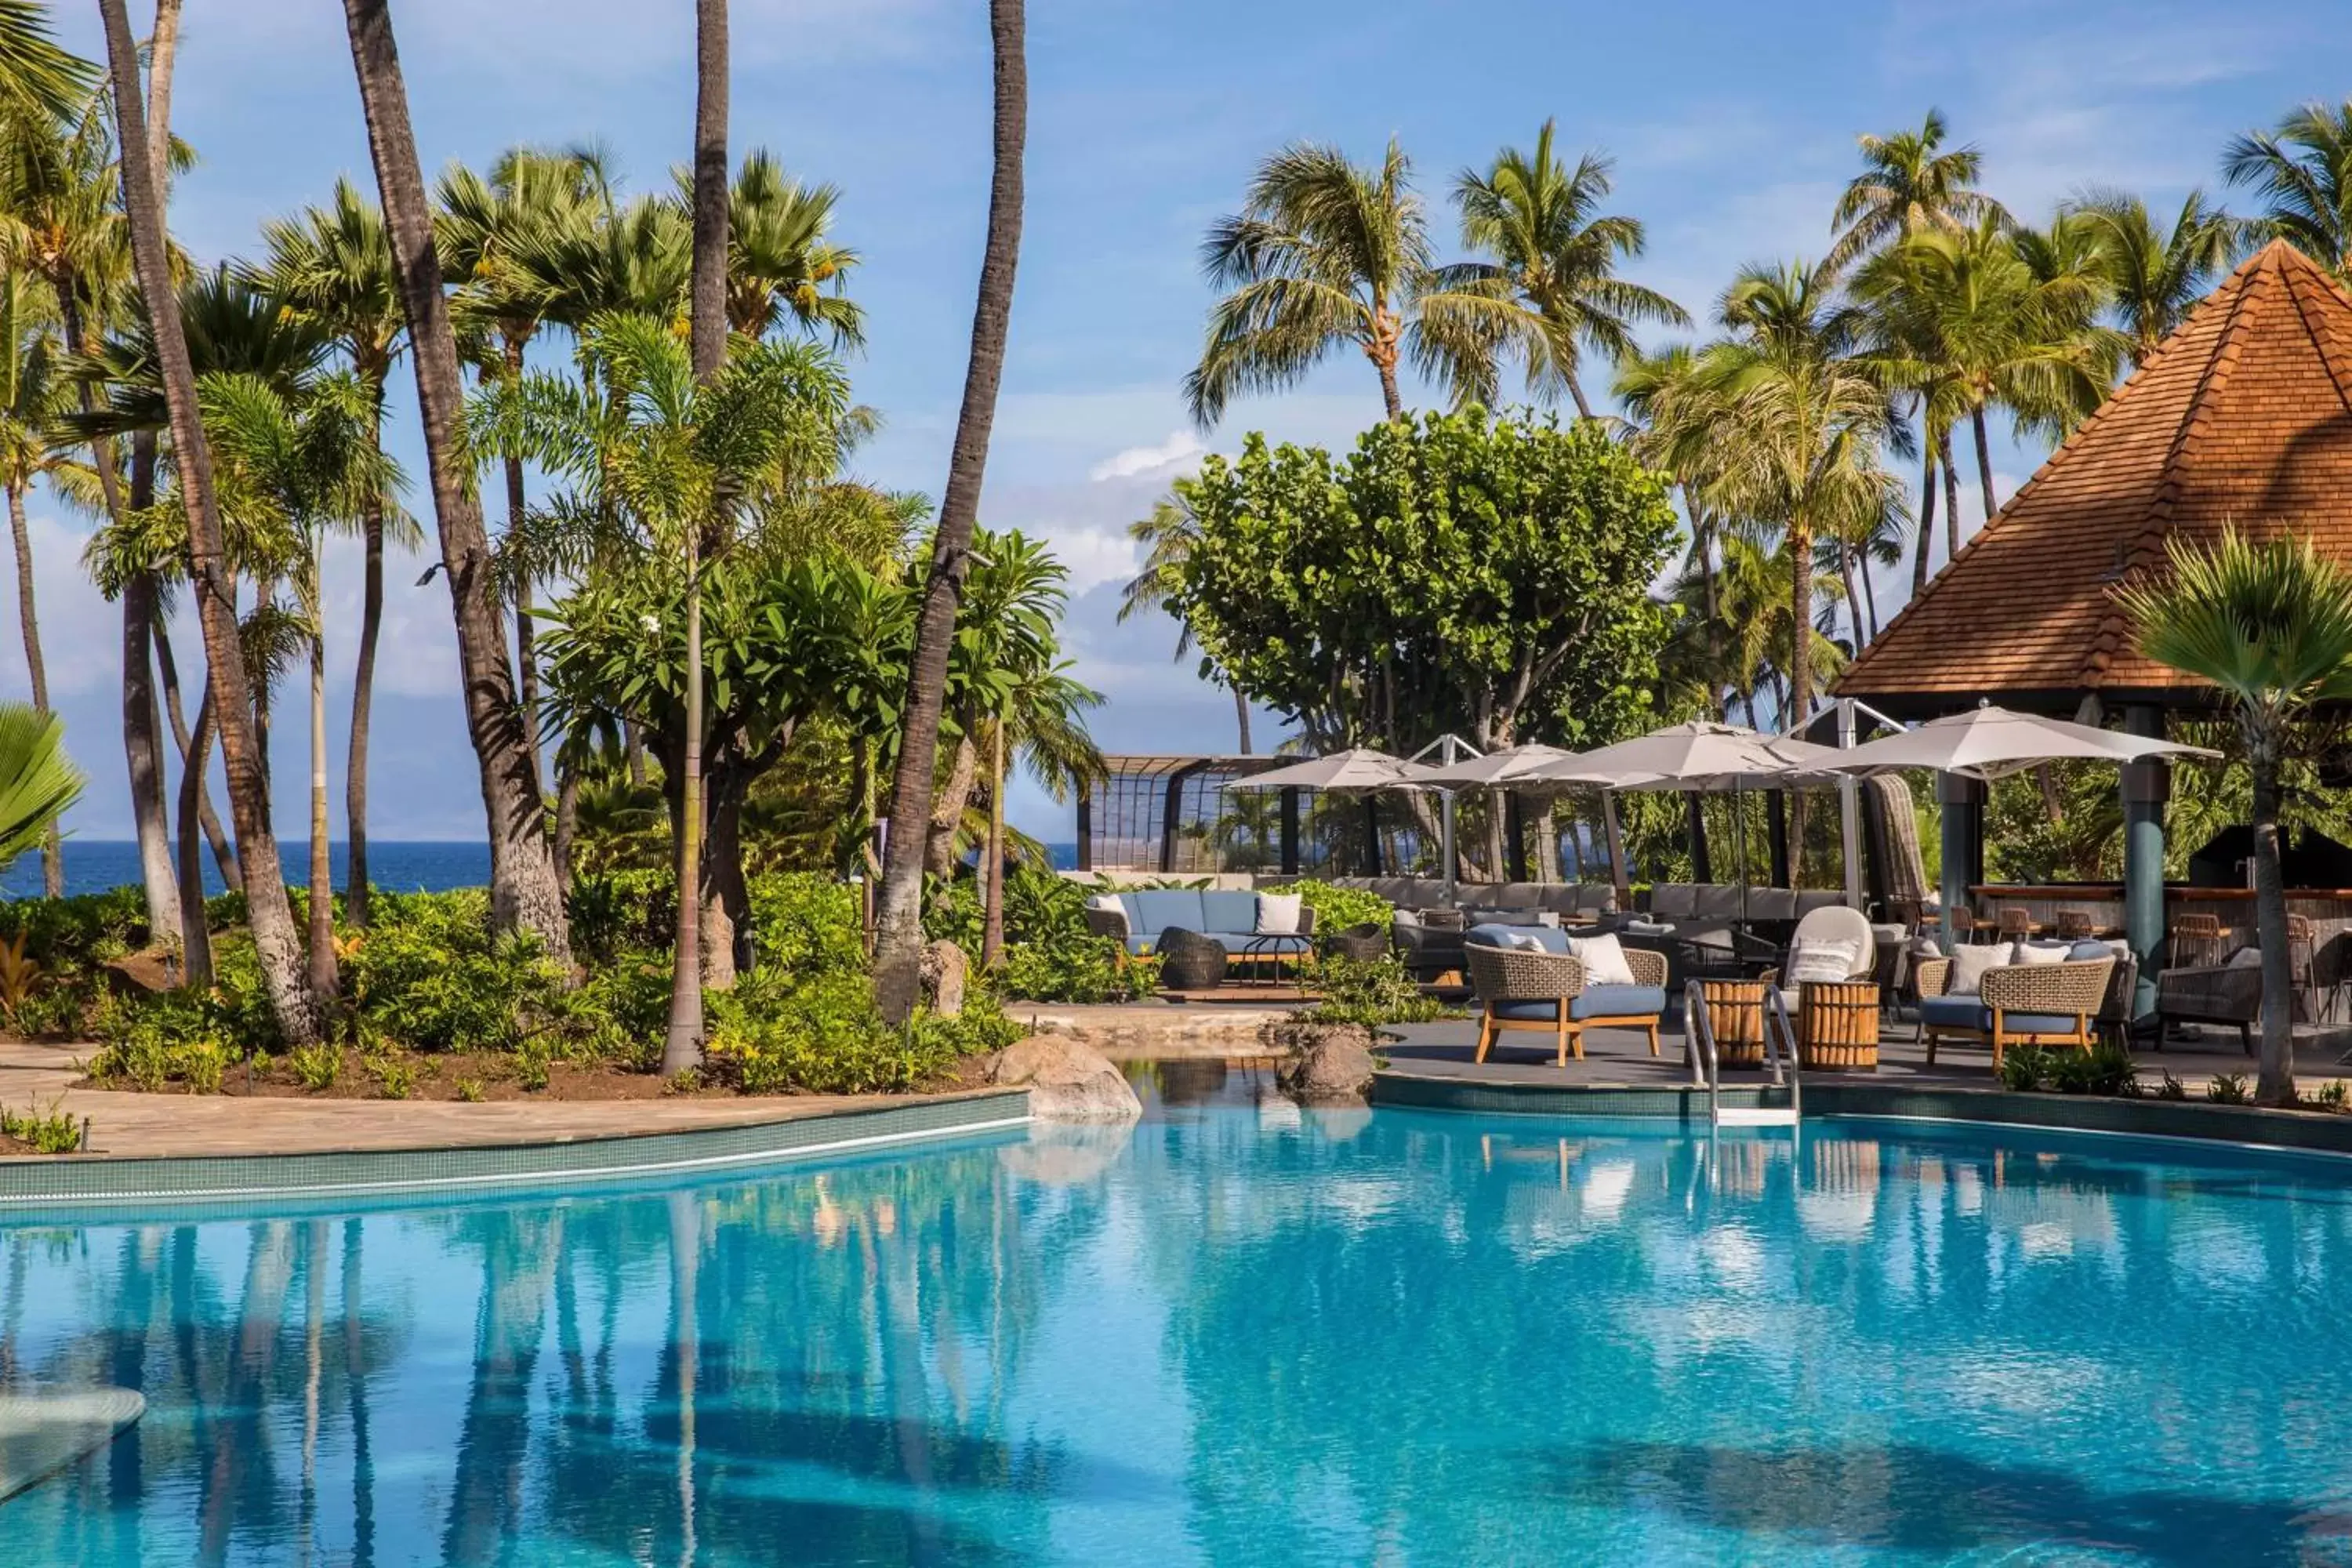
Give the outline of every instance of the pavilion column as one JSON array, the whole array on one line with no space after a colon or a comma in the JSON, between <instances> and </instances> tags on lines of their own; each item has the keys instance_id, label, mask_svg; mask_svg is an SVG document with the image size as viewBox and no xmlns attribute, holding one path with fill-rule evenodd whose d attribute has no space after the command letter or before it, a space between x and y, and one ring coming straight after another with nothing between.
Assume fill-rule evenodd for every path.
<instances>
[{"instance_id":1,"label":"pavilion column","mask_svg":"<svg viewBox=\"0 0 2352 1568\"><path fill-rule=\"evenodd\" d=\"M1284 875L1296 877L1300 871L1299 828L1300 825L1298 790L1295 787L1283 787L1278 791L1280 816L1280 870Z\"/></svg>"},{"instance_id":2,"label":"pavilion column","mask_svg":"<svg viewBox=\"0 0 2352 1568\"><path fill-rule=\"evenodd\" d=\"M1768 852L1769 887L1793 889L1797 885L1792 872L1787 791L1775 789L1766 792Z\"/></svg>"},{"instance_id":3,"label":"pavilion column","mask_svg":"<svg viewBox=\"0 0 2352 1568\"><path fill-rule=\"evenodd\" d=\"M2169 795L2170 766L2160 759L2125 763L2121 771L2120 788L2125 836L2124 921L2126 942L2140 964L2133 1016L2141 1017L2153 1011L2165 938L2165 864L2164 810ZM2134 704L2124 709L2123 728L2127 734L2164 739L2164 710L2156 705Z\"/></svg>"},{"instance_id":4,"label":"pavilion column","mask_svg":"<svg viewBox=\"0 0 2352 1568\"><path fill-rule=\"evenodd\" d=\"M1948 772L1938 773L1937 794L1941 820L1941 893L1944 910L1948 912L1969 901L1969 886L1983 881L1984 819L1988 788L1981 780ZM1943 945L1948 953L1955 940L1948 917L1943 927Z\"/></svg>"}]
</instances>

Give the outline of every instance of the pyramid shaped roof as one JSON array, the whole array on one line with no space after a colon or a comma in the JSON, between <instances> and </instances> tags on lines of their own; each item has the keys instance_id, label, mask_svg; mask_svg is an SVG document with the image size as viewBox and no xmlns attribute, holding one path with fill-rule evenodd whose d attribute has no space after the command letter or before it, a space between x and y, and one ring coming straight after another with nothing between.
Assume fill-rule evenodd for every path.
<instances>
[{"instance_id":1,"label":"pyramid shaped roof","mask_svg":"<svg viewBox=\"0 0 2352 1568\"><path fill-rule=\"evenodd\" d=\"M1836 692L1907 714L1946 710L1987 699L2014 706L2067 710L2093 693L2107 702L2202 703L2210 694L2201 684L2141 656L2111 588L2127 574L2162 566L2170 538L2210 542L2231 523L2251 537L2305 534L2325 555L2352 565L2352 300L2309 257L2276 240L2242 263L2049 458L1837 680Z\"/></svg>"}]
</instances>

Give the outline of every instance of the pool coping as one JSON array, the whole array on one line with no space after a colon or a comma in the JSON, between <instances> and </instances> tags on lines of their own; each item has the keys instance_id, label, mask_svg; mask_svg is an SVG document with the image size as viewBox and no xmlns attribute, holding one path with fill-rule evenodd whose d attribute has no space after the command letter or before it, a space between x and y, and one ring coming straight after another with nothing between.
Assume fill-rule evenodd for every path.
<instances>
[{"instance_id":1,"label":"pool coping","mask_svg":"<svg viewBox=\"0 0 2352 1568\"><path fill-rule=\"evenodd\" d=\"M1026 1089L992 1089L828 1112L639 1132L406 1148L196 1155L24 1155L0 1160L0 1215L52 1205L232 1203L260 1198L415 1194L545 1183L551 1177L593 1184L664 1174L688 1174L790 1158L844 1153L925 1139L1013 1130L1030 1124L1029 1098Z\"/></svg>"},{"instance_id":2,"label":"pool coping","mask_svg":"<svg viewBox=\"0 0 2352 1568\"><path fill-rule=\"evenodd\" d=\"M2352 1158L2352 1116L2247 1106L1895 1084L1808 1074L1802 1087L1804 1119L1839 1118L1978 1123L2047 1131L2165 1138ZM1374 1105L1482 1114L1568 1115L1672 1121L1704 1126L1709 1121L1706 1089L1691 1085L1571 1085L1469 1079L1388 1070L1376 1073L1370 1099ZM1786 1092L1742 1084L1720 1089L1725 1106L1787 1105Z\"/></svg>"}]
</instances>

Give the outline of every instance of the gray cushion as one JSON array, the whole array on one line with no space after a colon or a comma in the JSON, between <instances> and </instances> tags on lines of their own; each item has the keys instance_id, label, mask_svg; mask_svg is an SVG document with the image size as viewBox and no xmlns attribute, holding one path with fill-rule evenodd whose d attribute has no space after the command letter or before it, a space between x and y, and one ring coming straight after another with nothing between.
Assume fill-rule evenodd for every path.
<instances>
[{"instance_id":1,"label":"gray cushion","mask_svg":"<svg viewBox=\"0 0 2352 1568\"><path fill-rule=\"evenodd\" d=\"M1741 892L1738 886L1706 885L1696 889L1694 914L1700 919L1734 920L1740 914Z\"/></svg>"},{"instance_id":2,"label":"gray cushion","mask_svg":"<svg viewBox=\"0 0 2352 1568\"><path fill-rule=\"evenodd\" d=\"M1253 932L1255 929L1259 894L1252 891L1207 890L1201 894L1204 931L1208 933Z\"/></svg>"},{"instance_id":3,"label":"gray cushion","mask_svg":"<svg viewBox=\"0 0 2352 1568\"><path fill-rule=\"evenodd\" d=\"M1513 939L1526 940L1532 938L1547 952L1565 954L1569 952L1567 933L1556 927L1507 924L1489 922L1470 927L1465 934L1465 942L1502 949L1511 946Z\"/></svg>"},{"instance_id":4,"label":"gray cushion","mask_svg":"<svg viewBox=\"0 0 2352 1568\"><path fill-rule=\"evenodd\" d=\"M1666 994L1662 987L1637 985L1590 985L1570 1003L1570 1018L1580 1019L1598 1016L1650 1016L1664 1014Z\"/></svg>"},{"instance_id":5,"label":"gray cushion","mask_svg":"<svg viewBox=\"0 0 2352 1568\"><path fill-rule=\"evenodd\" d=\"M1797 892L1797 911L1800 917L1819 909L1841 906L1844 901L1843 891L1832 889L1804 889Z\"/></svg>"},{"instance_id":6,"label":"gray cushion","mask_svg":"<svg viewBox=\"0 0 2352 1568\"><path fill-rule=\"evenodd\" d=\"M1921 1000L1919 1010L1922 1025L1990 1032L1992 1024L1991 1010L1973 995L1927 997ZM2077 1024L2074 1016L2011 1013L2004 1016L2005 1033L2073 1033Z\"/></svg>"},{"instance_id":7,"label":"gray cushion","mask_svg":"<svg viewBox=\"0 0 2352 1568\"><path fill-rule=\"evenodd\" d=\"M1541 885L1531 882L1507 882L1496 887L1494 897L1499 906L1508 908L1535 908L1549 907L1544 896L1546 890Z\"/></svg>"},{"instance_id":8,"label":"gray cushion","mask_svg":"<svg viewBox=\"0 0 2352 1568\"><path fill-rule=\"evenodd\" d=\"M1145 889L1133 894L1137 905L1132 923L1138 933L1154 935L1173 926L1199 931L1207 926L1200 890L1194 889Z\"/></svg>"},{"instance_id":9,"label":"gray cushion","mask_svg":"<svg viewBox=\"0 0 2352 1568\"><path fill-rule=\"evenodd\" d=\"M1696 912L1697 890L1695 885L1666 883L1654 886L1650 892L1649 912L1657 919L1670 921L1688 918Z\"/></svg>"},{"instance_id":10,"label":"gray cushion","mask_svg":"<svg viewBox=\"0 0 2352 1568\"><path fill-rule=\"evenodd\" d=\"M1557 1022L1559 1016L1559 1003L1553 1000L1521 1000L1497 1003L1492 1005L1491 1012L1495 1017L1520 1021Z\"/></svg>"},{"instance_id":11,"label":"gray cushion","mask_svg":"<svg viewBox=\"0 0 2352 1568\"><path fill-rule=\"evenodd\" d=\"M1784 889L1765 888L1752 889L1749 896L1748 911L1750 920L1777 921L1794 921L1797 917L1797 896L1792 890Z\"/></svg>"}]
</instances>

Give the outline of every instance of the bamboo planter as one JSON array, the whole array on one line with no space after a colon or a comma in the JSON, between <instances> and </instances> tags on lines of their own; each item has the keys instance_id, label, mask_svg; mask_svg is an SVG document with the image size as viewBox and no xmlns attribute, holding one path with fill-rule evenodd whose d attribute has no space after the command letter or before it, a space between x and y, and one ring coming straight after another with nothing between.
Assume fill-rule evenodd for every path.
<instances>
[{"instance_id":1,"label":"bamboo planter","mask_svg":"<svg viewBox=\"0 0 2352 1568\"><path fill-rule=\"evenodd\" d=\"M1765 984L1757 981L1702 980L1702 992L1716 1040L1718 1063L1722 1068L1761 1068L1765 1055Z\"/></svg>"},{"instance_id":2,"label":"bamboo planter","mask_svg":"<svg viewBox=\"0 0 2352 1568\"><path fill-rule=\"evenodd\" d=\"M1873 982L1807 982L1801 986L1798 1023L1801 1059L1804 1070L1876 1071L1879 1053L1880 987Z\"/></svg>"}]
</instances>

